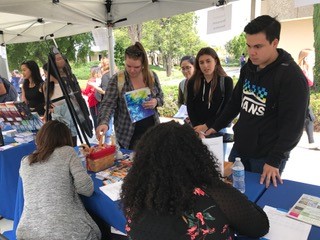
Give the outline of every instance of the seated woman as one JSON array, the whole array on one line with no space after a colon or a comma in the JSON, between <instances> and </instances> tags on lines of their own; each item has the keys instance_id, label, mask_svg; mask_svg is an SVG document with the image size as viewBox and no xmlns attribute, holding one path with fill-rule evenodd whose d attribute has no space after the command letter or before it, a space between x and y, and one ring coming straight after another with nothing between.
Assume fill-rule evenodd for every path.
<instances>
[{"instance_id":1,"label":"seated woman","mask_svg":"<svg viewBox=\"0 0 320 240\"><path fill-rule=\"evenodd\" d=\"M157 239L216 239L233 239L235 233L252 237L260 237L266 234L270 228L267 216L260 207L248 200L246 196L241 193L230 185L223 182L217 169L216 159L212 156L207 148L197 136L196 132L188 125L181 125L173 121L158 125L146 132L137 145L133 166L126 177L122 186L121 200L127 219L126 231L132 240Z\"/></svg>"},{"instance_id":2,"label":"seated woman","mask_svg":"<svg viewBox=\"0 0 320 240\"><path fill-rule=\"evenodd\" d=\"M94 189L92 180L83 167L80 160L72 147L72 140L70 131L66 125L56 120L46 122L36 135L36 143L37 147L36 151L22 160L20 170L20 175L22 179L24 198L24 209L17 230L17 239L49 239L53 240L64 239L81 239L94 240L102 238L98 227L86 211L82 203L78 194L87 196L91 196Z\"/></svg>"}]
</instances>

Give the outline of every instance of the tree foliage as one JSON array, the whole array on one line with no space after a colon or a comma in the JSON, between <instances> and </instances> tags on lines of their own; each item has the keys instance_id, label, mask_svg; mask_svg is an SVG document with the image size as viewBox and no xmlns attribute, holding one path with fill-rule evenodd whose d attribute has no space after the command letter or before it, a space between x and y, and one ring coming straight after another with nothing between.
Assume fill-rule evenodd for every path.
<instances>
[{"instance_id":1,"label":"tree foliage","mask_svg":"<svg viewBox=\"0 0 320 240\"><path fill-rule=\"evenodd\" d=\"M128 28L126 27L122 27L114 30L115 46L114 53L115 63L117 66L117 67L121 69L124 65L124 60L125 50L130 44L131 46L131 40L128 33Z\"/></svg>"},{"instance_id":2,"label":"tree foliage","mask_svg":"<svg viewBox=\"0 0 320 240\"><path fill-rule=\"evenodd\" d=\"M242 54L247 52L246 41L245 35L246 34L242 33L238 36L236 36L232 39L226 43L225 47L229 55L233 57L235 59L239 59Z\"/></svg>"},{"instance_id":3,"label":"tree foliage","mask_svg":"<svg viewBox=\"0 0 320 240\"><path fill-rule=\"evenodd\" d=\"M48 60L48 56L50 49L54 44L52 40L37 42L24 43L12 44L6 46L7 52L8 62L10 69L19 69L20 65L23 61L32 60L36 61L40 67ZM85 62L86 58L90 52L91 46L93 39L91 33L85 33L77 35L55 39L60 51L66 56L69 61L76 62Z\"/></svg>"},{"instance_id":4,"label":"tree foliage","mask_svg":"<svg viewBox=\"0 0 320 240\"><path fill-rule=\"evenodd\" d=\"M142 42L146 49L151 53L156 52L161 54L162 58L162 62L167 72L167 76L171 76L171 69L173 65L173 59L180 59L184 55L194 55L198 52L200 48L206 45L206 44L202 42L197 34L196 27L196 23L197 19L195 13L191 11L191 13L182 14L171 17L150 21L143 24L142 31Z\"/></svg>"}]
</instances>

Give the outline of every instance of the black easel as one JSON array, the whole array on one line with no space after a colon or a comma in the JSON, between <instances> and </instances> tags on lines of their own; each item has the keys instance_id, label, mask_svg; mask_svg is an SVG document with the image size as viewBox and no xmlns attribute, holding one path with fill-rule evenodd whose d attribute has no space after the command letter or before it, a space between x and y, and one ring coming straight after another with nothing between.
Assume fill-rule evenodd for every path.
<instances>
[{"instance_id":1,"label":"black easel","mask_svg":"<svg viewBox=\"0 0 320 240\"><path fill-rule=\"evenodd\" d=\"M46 82L47 87L46 90L46 109L50 109L50 104L60 100L65 99L71 116L81 143L83 143L82 136L89 147L90 145L87 136L92 137L93 135L92 131L93 127L92 122L89 117L89 112L85 102L81 94L81 90L76 77L72 73L71 68L66 58L64 58L65 63L66 63L63 69L65 76L62 78L57 67L55 59L55 55L60 53L63 58L63 56L56 47L53 47L52 50L48 56L48 76ZM62 91L63 92L63 96L52 101L49 100L49 89L50 77L52 73L56 76ZM49 111L46 111L46 119L49 119Z\"/></svg>"}]
</instances>

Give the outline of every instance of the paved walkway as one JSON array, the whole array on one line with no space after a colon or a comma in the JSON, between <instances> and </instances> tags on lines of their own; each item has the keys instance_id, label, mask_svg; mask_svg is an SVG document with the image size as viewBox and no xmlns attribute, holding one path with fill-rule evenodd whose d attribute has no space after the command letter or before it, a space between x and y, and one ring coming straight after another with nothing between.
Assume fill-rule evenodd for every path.
<instances>
[{"instance_id":1,"label":"paved walkway","mask_svg":"<svg viewBox=\"0 0 320 240\"><path fill-rule=\"evenodd\" d=\"M304 132L298 145L292 150L291 154L284 171L282 175L283 179L287 179L302 182L316 185L320 185L320 150L314 150L308 149L308 142L306 133ZM320 132L316 132L318 133L314 133L315 140L320 146Z\"/></svg>"}]
</instances>

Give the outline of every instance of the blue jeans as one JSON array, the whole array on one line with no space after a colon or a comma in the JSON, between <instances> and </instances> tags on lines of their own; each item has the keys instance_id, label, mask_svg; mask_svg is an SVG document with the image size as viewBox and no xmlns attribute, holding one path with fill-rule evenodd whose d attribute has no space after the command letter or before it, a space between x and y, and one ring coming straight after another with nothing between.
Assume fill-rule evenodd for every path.
<instances>
[{"instance_id":1,"label":"blue jeans","mask_svg":"<svg viewBox=\"0 0 320 240\"><path fill-rule=\"evenodd\" d=\"M240 157L242 162L244 166L246 171L258 173L262 174L264 165L266 162L267 157L257 158L245 157L240 155L236 150L234 147L231 150L229 157L229 162L234 162L236 157ZM283 171L287 162L288 158L286 158L281 160L281 163L279 167L279 173L281 174Z\"/></svg>"},{"instance_id":2,"label":"blue jeans","mask_svg":"<svg viewBox=\"0 0 320 240\"><path fill-rule=\"evenodd\" d=\"M109 128L105 135L105 142L108 143L110 142L110 138L113 132L113 124L114 120L113 116L112 116L109 121Z\"/></svg>"}]
</instances>

